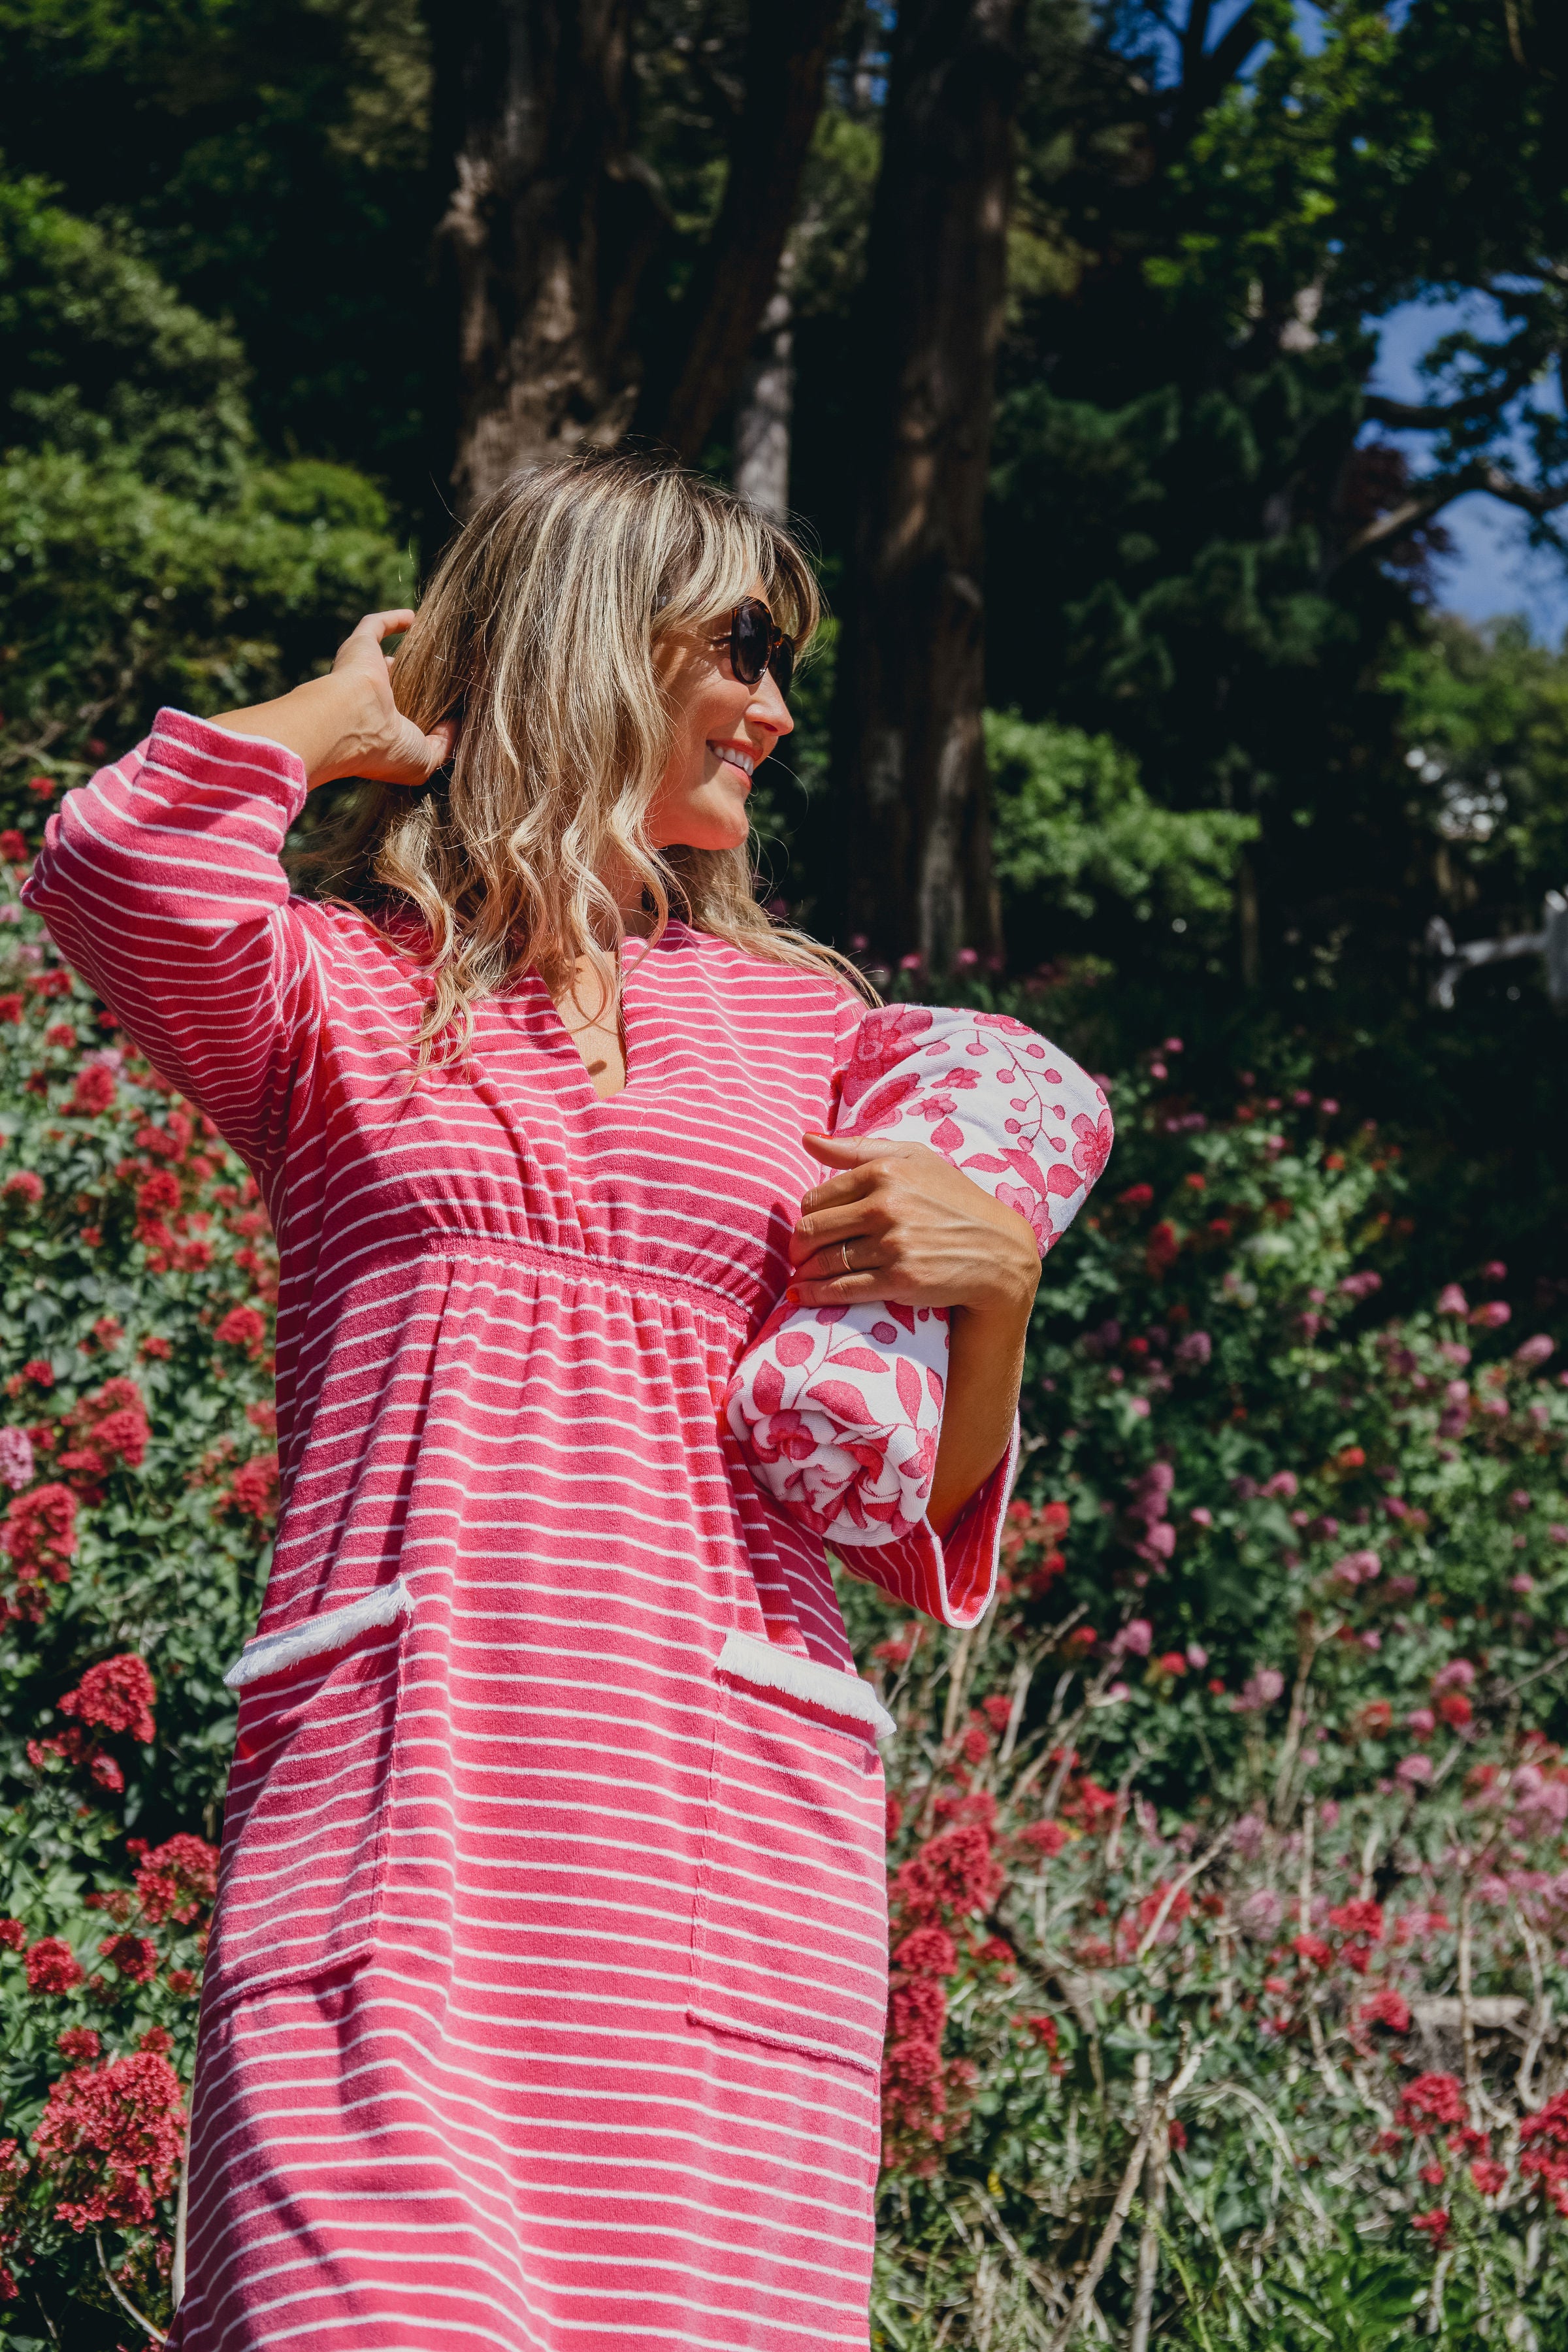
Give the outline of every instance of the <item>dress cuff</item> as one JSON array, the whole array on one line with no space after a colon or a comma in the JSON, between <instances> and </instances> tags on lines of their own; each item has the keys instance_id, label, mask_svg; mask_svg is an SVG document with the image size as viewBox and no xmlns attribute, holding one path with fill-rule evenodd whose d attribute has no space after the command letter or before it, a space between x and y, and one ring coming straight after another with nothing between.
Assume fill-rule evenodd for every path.
<instances>
[{"instance_id":1,"label":"dress cuff","mask_svg":"<svg viewBox=\"0 0 1568 2352\"><path fill-rule=\"evenodd\" d=\"M1019 1456L1020 1429L1016 1416L1006 1453L952 1525L945 1538L938 1536L928 1520L894 1542L861 1548L834 1541L834 1547L850 1573L878 1584L890 1595L942 1624L963 1630L977 1624L993 1599L997 1582L1002 1529Z\"/></svg>"}]
</instances>

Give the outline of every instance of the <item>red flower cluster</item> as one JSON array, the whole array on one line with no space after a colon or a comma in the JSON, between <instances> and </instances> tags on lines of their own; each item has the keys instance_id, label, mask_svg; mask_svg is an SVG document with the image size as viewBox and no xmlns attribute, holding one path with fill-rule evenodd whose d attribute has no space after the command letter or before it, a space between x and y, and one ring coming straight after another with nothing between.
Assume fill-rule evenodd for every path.
<instances>
[{"instance_id":1,"label":"red flower cluster","mask_svg":"<svg viewBox=\"0 0 1568 2352\"><path fill-rule=\"evenodd\" d=\"M1385 1987L1375 1993L1361 2006L1357 2013L1358 2022L1364 2027L1381 2026L1394 2033L1403 2035L1408 2032L1411 2024L1411 2013L1407 2001L1396 1990Z\"/></svg>"},{"instance_id":2,"label":"red flower cluster","mask_svg":"<svg viewBox=\"0 0 1568 2352\"><path fill-rule=\"evenodd\" d=\"M45 1996L61 1995L72 1990L81 1982L84 1972L67 1942L58 1937L47 1937L39 1940L26 1951L25 1966L29 1991Z\"/></svg>"},{"instance_id":3,"label":"red flower cluster","mask_svg":"<svg viewBox=\"0 0 1568 2352\"><path fill-rule=\"evenodd\" d=\"M124 1980L137 1984L150 1984L157 1971L157 1948L149 1939L127 1933L103 1939L99 1946L100 1953Z\"/></svg>"},{"instance_id":4,"label":"red flower cluster","mask_svg":"<svg viewBox=\"0 0 1568 2352\"><path fill-rule=\"evenodd\" d=\"M58 1702L58 1710L86 1725L95 1725L112 1732L127 1734L139 1743L149 1744L156 1735L152 1707L157 1695L153 1679L144 1661L136 1654L122 1654L87 1670L79 1685Z\"/></svg>"},{"instance_id":5,"label":"red flower cluster","mask_svg":"<svg viewBox=\"0 0 1568 2352\"><path fill-rule=\"evenodd\" d=\"M68 1486L53 1481L11 1499L0 1533L0 1549L9 1557L15 1580L14 1591L0 1597L0 1622L15 1619L36 1623L42 1619L47 1604L46 1584L68 1581L70 1559L77 1550L76 1498Z\"/></svg>"},{"instance_id":6,"label":"red flower cluster","mask_svg":"<svg viewBox=\"0 0 1568 2352\"><path fill-rule=\"evenodd\" d=\"M77 1076L68 1107L73 1113L89 1117L98 1116L113 1107L117 1091L114 1073L104 1062L93 1062L82 1068Z\"/></svg>"},{"instance_id":7,"label":"red flower cluster","mask_svg":"<svg viewBox=\"0 0 1568 2352\"><path fill-rule=\"evenodd\" d=\"M267 1336L265 1318L253 1307L240 1306L231 1309L217 1326L216 1337L219 1343L243 1348L254 1358L259 1356Z\"/></svg>"},{"instance_id":8,"label":"red flower cluster","mask_svg":"<svg viewBox=\"0 0 1568 2352\"><path fill-rule=\"evenodd\" d=\"M46 1756L56 1755L71 1766L86 1769L99 1786L114 1794L124 1790L124 1776L119 1762L103 1749L95 1729L127 1735L144 1746L156 1737L152 1707L156 1694L153 1677L143 1660L133 1654L123 1654L87 1670L79 1685L58 1701L58 1711L78 1720L64 1731L43 1740L27 1742L27 1756L36 1769L42 1769Z\"/></svg>"},{"instance_id":9,"label":"red flower cluster","mask_svg":"<svg viewBox=\"0 0 1568 2352\"><path fill-rule=\"evenodd\" d=\"M179 2082L166 2058L157 2052L142 2051L100 2066L78 2068L56 2080L33 2138L40 2170L63 2192L55 2205L56 2217L80 2232L105 2225L144 2226L154 2219L157 2202L171 2192L181 2154L184 2119Z\"/></svg>"},{"instance_id":10,"label":"red flower cluster","mask_svg":"<svg viewBox=\"0 0 1568 2352\"><path fill-rule=\"evenodd\" d=\"M1521 2119L1520 2138L1526 2150L1520 2159L1521 2176L1537 2179L1561 2215L1568 2219L1568 2093L1559 2093L1539 2112Z\"/></svg>"},{"instance_id":11,"label":"red flower cluster","mask_svg":"<svg viewBox=\"0 0 1568 2352\"><path fill-rule=\"evenodd\" d=\"M1461 2086L1455 2075L1440 2073L1428 2073L1416 2077L1402 2093L1395 2116L1395 2123L1419 2136L1442 2127L1464 2126L1468 2121L1468 2111Z\"/></svg>"},{"instance_id":12,"label":"red flower cluster","mask_svg":"<svg viewBox=\"0 0 1568 2352\"><path fill-rule=\"evenodd\" d=\"M237 1517L249 1517L260 1527L269 1527L276 1518L279 1501L279 1457L276 1453L255 1456L240 1465L229 1485L219 1498L217 1508Z\"/></svg>"},{"instance_id":13,"label":"red flower cluster","mask_svg":"<svg viewBox=\"0 0 1568 2352\"><path fill-rule=\"evenodd\" d=\"M167 1919L188 1926L216 1899L219 1857L217 1848L195 1834L181 1832L153 1850L138 1840L129 1841L131 1853L137 1858L135 1885L143 1917L149 1925L158 1926Z\"/></svg>"},{"instance_id":14,"label":"red flower cluster","mask_svg":"<svg viewBox=\"0 0 1568 2352\"><path fill-rule=\"evenodd\" d=\"M110 1380L99 1391L80 1401L66 1416L66 1428L71 1433L72 1444L58 1456L59 1467L70 1476L83 1500L90 1505L103 1499L101 1484L117 1460L130 1468L141 1467L151 1434L144 1400L135 1382L125 1376Z\"/></svg>"},{"instance_id":15,"label":"red flower cluster","mask_svg":"<svg viewBox=\"0 0 1568 2352\"><path fill-rule=\"evenodd\" d=\"M1364 1974L1370 1962L1373 1947L1382 1940L1384 1930L1383 1906L1374 1901L1356 1899L1329 1910L1329 1923L1342 1935L1342 1958L1358 1974Z\"/></svg>"}]
</instances>

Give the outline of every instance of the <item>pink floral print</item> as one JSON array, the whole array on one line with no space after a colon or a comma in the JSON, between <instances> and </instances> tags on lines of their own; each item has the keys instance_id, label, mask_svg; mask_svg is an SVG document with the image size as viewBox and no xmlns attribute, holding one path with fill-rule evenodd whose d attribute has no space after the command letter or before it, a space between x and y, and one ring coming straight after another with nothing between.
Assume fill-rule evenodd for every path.
<instances>
[{"instance_id":1,"label":"pink floral print","mask_svg":"<svg viewBox=\"0 0 1568 2352\"><path fill-rule=\"evenodd\" d=\"M942 1310L880 1304L792 1309L782 1302L737 1366L726 1400L727 1419L760 1487L835 1546L868 1547L895 1543L924 1524L941 1428L949 1353L948 1317ZM873 1011L861 1025L840 1089L834 1131L847 1135L879 1134L927 1143L1028 1221L1043 1256L1059 1240L1104 1170L1114 1132L1104 1090L1050 1043L1009 1017L914 1005Z\"/></svg>"}]
</instances>

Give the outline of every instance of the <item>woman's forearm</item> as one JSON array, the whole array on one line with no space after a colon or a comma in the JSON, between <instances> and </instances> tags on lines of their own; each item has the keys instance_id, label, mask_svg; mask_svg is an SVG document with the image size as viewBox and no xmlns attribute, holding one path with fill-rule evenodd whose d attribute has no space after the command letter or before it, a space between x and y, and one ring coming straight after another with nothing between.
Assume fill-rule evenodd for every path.
<instances>
[{"instance_id":1,"label":"woman's forearm","mask_svg":"<svg viewBox=\"0 0 1568 2352\"><path fill-rule=\"evenodd\" d=\"M928 1517L936 1532L942 1537L1007 1452L1021 1386L1032 1292L1029 1300L992 1308L957 1308L952 1311L948 1381Z\"/></svg>"}]
</instances>

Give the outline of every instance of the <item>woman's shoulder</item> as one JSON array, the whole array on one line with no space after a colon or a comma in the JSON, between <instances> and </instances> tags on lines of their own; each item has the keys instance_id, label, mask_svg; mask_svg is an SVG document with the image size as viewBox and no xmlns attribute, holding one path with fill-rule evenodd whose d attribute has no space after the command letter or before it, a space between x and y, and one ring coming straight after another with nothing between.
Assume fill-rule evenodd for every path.
<instances>
[{"instance_id":1,"label":"woman's shoulder","mask_svg":"<svg viewBox=\"0 0 1568 2352\"><path fill-rule=\"evenodd\" d=\"M672 921L659 943L673 958L673 970L710 994L718 1012L773 1024L801 1038L822 1039L839 1057L846 1051L868 1007L848 981L829 965L787 961L755 951L726 937Z\"/></svg>"}]
</instances>

